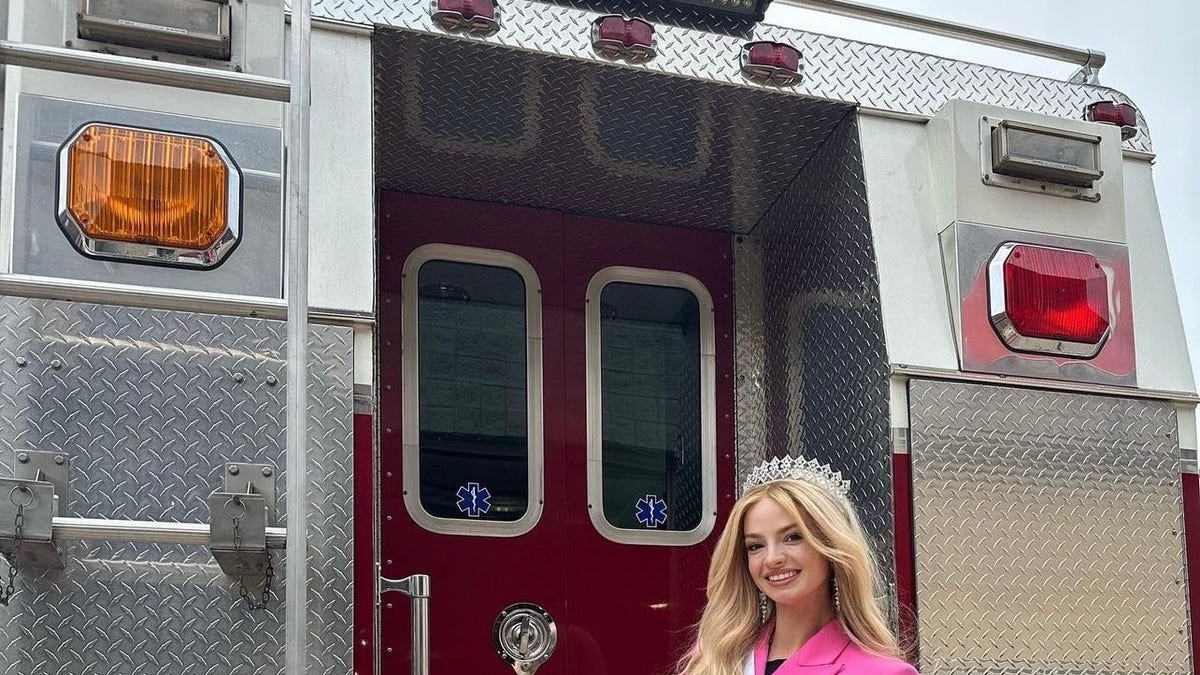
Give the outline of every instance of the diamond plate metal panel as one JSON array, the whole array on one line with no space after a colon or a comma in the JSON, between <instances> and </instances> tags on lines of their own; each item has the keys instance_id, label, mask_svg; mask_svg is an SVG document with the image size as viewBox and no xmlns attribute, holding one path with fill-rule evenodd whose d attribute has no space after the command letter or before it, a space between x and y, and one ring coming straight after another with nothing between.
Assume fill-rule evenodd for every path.
<instances>
[{"instance_id":1,"label":"diamond plate metal panel","mask_svg":"<svg viewBox=\"0 0 1200 675\"><path fill-rule=\"evenodd\" d=\"M891 471L888 400L888 369L881 318L877 275L867 211L856 118L849 114L751 235L735 237L738 447L739 480L764 457L802 454L831 464L852 482L852 497L875 548L885 580L891 585L894 576Z\"/></svg>"},{"instance_id":2,"label":"diamond plate metal panel","mask_svg":"<svg viewBox=\"0 0 1200 675\"><path fill-rule=\"evenodd\" d=\"M375 35L377 182L384 189L526 205L584 214L729 231L748 231L849 109L846 105L730 88L704 82L514 51L418 34L380 30Z\"/></svg>"},{"instance_id":3,"label":"diamond plate metal panel","mask_svg":"<svg viewBox=\"0 0 1200 675\"><path fill-rule=\"evenodd\" d=\"M0 475L10 474L13 448L60 449L72 457L70 516L207 523L206 495L221 486L224 461L268 462L278 467L279 513L285 512L285 325L279 322L5 297L0 299ZM224 575L205 548L169 545L68 541L60 543L67 569L57 573L23 573L13 606L0 608L0 671L42 675L109 672L148 673L271 673L283 671L284 632L282 599L286 565L281 552L273 553L281 575L267 612L249 612L238 596L237 583ZM310 335L309 599L310 673L351 672L352 527L351 496L352 337L350 328L313 326Z\"/></svg>"},{"instance_id":4,"label":"diamond plate metal panel","mask_svg":"<svg viewBox=\"0 0 1200 675\"><path fill-rule=\"evenodd\" d=\"M656 26L657 57L644 64L619 68L674 75L749 88L783 98L807 97L845 102L893 112L931 116L948 100L961 99L1079 120L1085 104L1102 99L1132 102L1122 93L1107 87L1074 84L981 65L763 24L742 31L739 25L717 24L713 30L730 30L736 36L662 24ZM346 22L389 26L438 36L462 44L495 45L595 62L605 61L591 50L589 24L599 13L579 8L590 5L591 0L578 0L576 7L549 5L529 0L506 0L503 5L504 26L497 34L484 38L447 35L430 20L427 2L382 0L316 0L313 15ZM742 43L753 40L770 40L788 43L803 49L806 76L799 86L783 91L749 83L740 75L738 57ZM1129 150L1153 152L1145 118L1139 118L1140 133L1124 145ZM646 3L641 14L661 16L662 12ZM664 17L687 24L687 17Z\"/></svg>"},{"instance_id":5,"label":"diamond plate metal panel","mask_svg":"<svg viewBox=\"0 0 1200 675\"><path fill-rule=\"evenodd\" d=\"M1168 403L968 384L912 380L909 385L914 513L922 670L941 674L1028 673L1191 673L1183 563L1180 470L1174 408Z\"/></svg>"}]
</instances>

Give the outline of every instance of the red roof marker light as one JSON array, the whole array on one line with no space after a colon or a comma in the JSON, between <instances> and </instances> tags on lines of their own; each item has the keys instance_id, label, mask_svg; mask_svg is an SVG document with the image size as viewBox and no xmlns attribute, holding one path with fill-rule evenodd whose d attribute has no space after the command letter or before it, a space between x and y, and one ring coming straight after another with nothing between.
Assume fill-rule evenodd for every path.
<instances>
[{"instance_id":1,"label":"red roof marker light","mask_svg":"<svg viewBox=\"0 0 1200 675\"><path fill-rule=\"evenodd\" d=\"M1108 274L1093 255L1085 252L1009 242L1001 246L989 264L989 306L992 324L1001 338L1011 349L1090 359L1098 354L1111 332L1111 315Z\"/></svg>"},{"instance_id":2,"label":"red roof marker light","mask_svg":"<svg viewBox=\"0 0 1200 675\"><path fill-rule=\"evenodd\" d=\"M787 44L763 41L748 43L743 47L741 55L741 70L744 76L755 81L782 86L794 85L801 80L802 58L799 50Z\"/></svg>"},{"instance_id":3,"label":"red roof marker light","mask_svg":"<svg viewBox=\"0 0 1200 675\"><path fill-rule=\"evenodd\" d=\"M598 53L607 58L614 59L622 58L632 62L639 62L649 60L655 56L654 25L637 18L626 18L619 15L606 15L598 18L593 22L591 31L593 47Z\"/></svg>"},{"instance_id":4,"label":"red roof marker light","mask_svg":"<svg viewBox=\"0 0 1200 675\"><path fill-rule=\"evenodd\" d=\"M500 29L500 9L494 0L432 0L431 16L436 23L447 31L465 31L477 34L491 34Z\"/></svg>"},{"instance_id":5,"label":"red roof marker light","mask_svg":"<svg viewBox=\"0 0 1200 675\"><path fill-rule=\"evenodd\" d=\"M1138 134L1137 108L1127 103L1119 103L1112 101L1099 101L1088 105L1085 110L1084 118L1089 121L1113 125L1121 127L1122 139L1127 141Z\"/></svg>"}]
</instances>

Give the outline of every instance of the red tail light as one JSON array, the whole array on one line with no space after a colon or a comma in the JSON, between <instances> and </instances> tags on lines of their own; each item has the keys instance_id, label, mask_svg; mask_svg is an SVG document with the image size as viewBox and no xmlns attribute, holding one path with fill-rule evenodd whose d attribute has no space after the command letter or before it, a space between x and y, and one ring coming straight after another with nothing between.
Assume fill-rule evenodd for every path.
<instances>
[{"instance_id":1,"label":"red tail light","mask_svg":"<svg viewBox=\"0 0 1200 675\"><path fill-rule=\"evenodd\" d=\"M1093 255L1085 252L1022 244L1009 243L1001 246L989 265L989 299L992 322L1000 336L1012 349L1090 358L1099 352L1110 331L1109 279L1106 272Z\"/></svg>"},{"instance_id":2,"label":"red tail light","mask_svg":"<svg viewBox=\"0 0 1200 675\"><path fill-rule=\"evenodd\" d=\"M799 50L789 45L773 42L753 42L745 45L742 50L741 69L746 78L778 85L793 85L801 80L801 54Z\"/></svg>"},{"instance_id":3,"label":"red tail light","mask_svg":"<svg viewBox=\"0 0 1200 675\"><path fill-rule=\"evenodd\" d=\"M627 19L618 15L601 16L593 22L592 33L593 48L600 54L609 58L624 58L635 62L647 60L655 56L654 26L638 18Z\"/></svg>"},{"instance_id":4,"label":"red tail light","mask_svg":"<svg viewBox=\"0 0 1200 675\"><path fill-rule=\"evenodd\" d=\"M1114 125L1122 127L1122 139L1127 140L1138 134L1137 108L1129 104L1110 101L1100 101L1088 105L1085 109L1085 120Z\"/></svg>"}]
</instances>

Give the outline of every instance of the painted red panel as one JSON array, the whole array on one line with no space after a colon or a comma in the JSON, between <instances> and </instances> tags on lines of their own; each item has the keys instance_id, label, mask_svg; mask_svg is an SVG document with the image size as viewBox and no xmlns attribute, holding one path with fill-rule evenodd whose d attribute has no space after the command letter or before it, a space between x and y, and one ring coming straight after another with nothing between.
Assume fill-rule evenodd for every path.
<instances>
[{"instance_id":1,"label":"painted red panel","mask_svg":"<svg viewBox=\"0 0 1200 675\"><path fill-rule=\"evenodd\" d=\"M617 675L663 673L681 656L702 608L711 549L732 504L734 488L733 363L733 328L731 242L728 234L636 224L592 218L567 217L564 229L566 268L566 376L568 381L566 420L568 518L567 583L571 623L565 637L570 647L571 675ZM704 283L714 302L717 355L717 464L718 514L713 534L701 545L684 548L614 544L595 531L587 511L585 349L585 301L587 285L596 271L616 265L676 271L692 275Z\"/></svg>"},{"instance_id":2,"label":"painted red panel","mask_svg":"<svg viewBox=\"0 0 1200 675\"><path fill-rule=\"evenodd\" d=\"M420 245L436 242L509 251L521 256L534 267L543 290L543 370L546 383L562 383L561 217L558 213L430 197L385 193L380 200L380 303L379 316L381 560L383 575L396 579L419 572L431 575L430 603L431 671L437 673L512 672L491 650L492 626L499 612L514 602L535 602L556 618L566 616L563 551L563 449L561 433L561 385L551 386L545 393L545 499L541 520L531 532L516 538L444 535L427 531L410 519L403 500L401 429L401 273L407 254ZM380 608L382 665L384 673L410 673L409 603L403 595L391 593ZM545 675L565 675L565 648L538 672Z\"/></svg>"},{"instance_id":3,"label":"painted red panel","mask_svg":"<svg viewBox=\"0 0 1200 675\"><path fill-rule=\"evenodd\" d=\"M560 213L423 196L382 194L380 204L379 318L381 555L385 576L398 577L421 572L431 574L431 667L434 672L510 672L491 649L492 623L502 608L514 602L536 602L549 611L559 626L559 650L538 673L548 675L621 675L666 672L679 655L703 603L708 561L715 534L699 546L676 548L614 544L596 533L588 516L587 493L583 307L588 280L600 267L623 265L684 272L702 280L714 298L717 347L718 523L722 523L733 500L733 349L732 270L729 235L565 216ZM415 248L430 241L510 251L526 258L542 282L546 493L542 518L532 532L517 538L466 537L431 534L414 523L405 510L401 482L401 272L405 258ZM380 610L383 672L409 672L408 603L402 596L392 596Z\"/></svg>"},{"instance_id":4,"label":"painted red panel","mask_svg":"<svg viewBox=\"0 0 1200 675\"><path fill-rule=\"evenodd\" d=\"M915 664L919 663L919 652L917 616L917 600L914 531L911 472L910 456L906 454L893 454L893 495L897 592L900 641L910 661Z\"/></svg>"},{"instance_id":5,"label":"painted red panel","mask_svg":"<svg viewBox=\"0 0 1200 675\"><path fill-rule=\"evenodd\" d=\"M354 625L353 666L355 675L372 675L374 667L373 659L375 646L374 631L374 585L376 577L374 566L374 506L373 417L368 414L354 414L353 419L354 515Z\"/></svg>"},{"instance_id":6,"label":"painted red panel","mask_svg":"<svg viewBox=\"0 0 1200 675\"><path fill-rule=\"evenodd\" d=\"M1182 476L1186 560L1188 583L1188 591L1193 671L1200 674L1200 599L1200 475L1185 472Z\"/></svg>"}]
</instances>

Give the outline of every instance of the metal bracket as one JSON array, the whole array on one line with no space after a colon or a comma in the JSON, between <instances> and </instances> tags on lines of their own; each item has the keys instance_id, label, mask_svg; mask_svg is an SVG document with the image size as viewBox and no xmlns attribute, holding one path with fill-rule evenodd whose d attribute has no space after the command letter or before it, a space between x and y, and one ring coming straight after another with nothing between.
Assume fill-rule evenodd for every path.
<instances>
[{"instance_id":1,"label":"metal bracket","mask_svg":"<svg viewBox=\"0 0 1200 675\"><path fill-rule=\"evenodd\" d=\"M243 493L215 492L208 497L210 512L210 551L225 574L232 576L246 576L259 577L265 574L268 557L266 545L266 506L263 496Z\"/></svg>"},{"instance_id":2,"label":"metal bracket","mask_svg":"<svg viewBox=\"0 0 1200 675\"><path fill-rule=\"evenodd\" d=\"M67 504L70 460L66 453L28 450L19 450L15 452L14 477L19 479L52 483L57 501L57 509L53 515L63 517L67 516Z\"/></svg>"},{"instance_id":3,"label":"metal bracket","mask_svg":"<svg viewBox=\"0 0 1200 675\"><path fill-rule=\"evenodd\" d=\"M0 477L0 552L8 556L18 549L16 538L16 516L19 511L22 517L19 557L15 562L17 566L41 569L62 569L64 565L53 541L53 519L56 509L56 495L54 485L49 482Z\"/></svg>"},{"instance_id":4,"label":"metal bracket","mask_svg":"<svg viewBox=\"0 0 1200 675\"><path fill-rule=\"evenodd\" d=\"M1106 56L1103 51L1088 49L1086 62L1067 79L1070 84L1096 85L1100 85L1099 72L1106 60Z\"/></svg>"},{"instance_id":5,"label":"metal bracket","mask_svg":"<svg viewBox=\"0 0 1200 675\"><path fill-rule=\"evenodd\" d=\"M208 499L210 513L209 548L224 573L244 581L244 577L263 577L270 566L266 542L266 528L275 521L275 471L272 466L263 464L227 463L224 472L224 490L211 493Z\"/></svg>"},{"instance_id":6,"label":"metal bracket","mask_svg":"<svg viewBox=\"0 0 1200 675\"><path fill-rule=\"evenodd\" d=\"M227 493L254 494L261 495L265 501L267 512L267 525L272 526L277 525L276 496L276 472L273 466L266 464L257 464L230 462L225 465L224 484L223 491Z\"/></svg>"}]
</instances>

